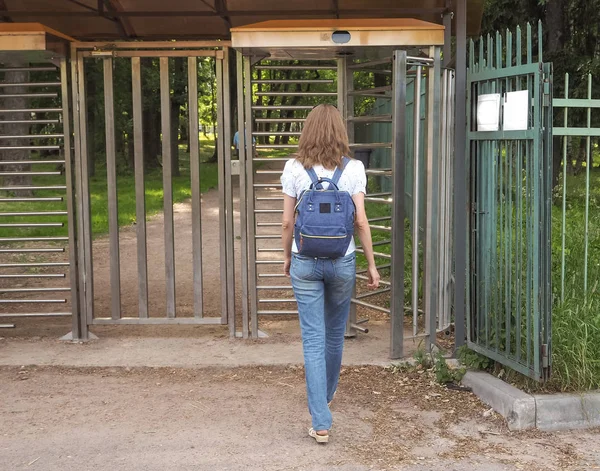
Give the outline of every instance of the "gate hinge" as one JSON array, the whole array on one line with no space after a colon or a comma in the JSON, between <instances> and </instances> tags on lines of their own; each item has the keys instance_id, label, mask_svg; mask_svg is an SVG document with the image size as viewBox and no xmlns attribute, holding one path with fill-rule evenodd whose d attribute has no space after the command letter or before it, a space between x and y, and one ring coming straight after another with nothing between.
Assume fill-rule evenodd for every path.
<instances>
[{"instance_id":1,"label":"gate hinge","mask_svg":"<svg viewBox=\"0 0 600 471\"><path fill-rule=\"evenodd\" d=\"M543 106L550 106L550 97L551 93L550 84L549 80L544 80L543 87Z\"/></svg>"},{"instance_id":2,"label":"gate hinge","mask_svg":"<svg viewBox=\"0 0 600 471\"><path fill-rule=\"evenodd\" d=\"M541 347L542 364L542 368L548 368L549 366L548 348L548 344L542 344Z\"/></svg>"}]
</instances>

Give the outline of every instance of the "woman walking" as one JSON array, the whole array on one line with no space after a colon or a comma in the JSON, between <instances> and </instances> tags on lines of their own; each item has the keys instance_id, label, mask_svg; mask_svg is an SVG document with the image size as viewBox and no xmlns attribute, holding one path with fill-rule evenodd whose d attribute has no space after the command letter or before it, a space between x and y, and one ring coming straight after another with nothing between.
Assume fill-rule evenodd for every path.
<instances>
[{"instance_id":1,"label":"woman walking","mask_svg":"<svg viewBox=\"0 0 600 471\"><path fill-rule=\"evenodd\" d=\"M354 232L359 236L368 264L368 289L377 289L380 278L374 260L370 229L364 206L367 179L362 162L347 158L350 152L346 127L338 110L333 105L319 105L311 111L305 122L296 156L287 162L281 178L284 196L283 231L282 237L285 257L284 272L290 277L298 307L304 355L308 405L313 422L308 434L319 443L328 442L332 419L329 405L337 388L341 366L344 337L356 275Z\"/></svg>"}]
</instances>

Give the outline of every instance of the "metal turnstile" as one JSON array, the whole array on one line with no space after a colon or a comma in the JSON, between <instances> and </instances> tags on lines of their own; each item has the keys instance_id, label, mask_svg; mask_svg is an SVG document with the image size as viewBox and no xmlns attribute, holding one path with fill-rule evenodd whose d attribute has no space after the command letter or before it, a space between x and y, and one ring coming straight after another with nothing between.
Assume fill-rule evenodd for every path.
<instances>
[{"instance_id":1,"label":"metal turnstile","mask_svg":"<svg viewBox=\"0 0 600 471\"><path fill-rule=\"evenodd\" d=\"M367 319L377 313L390 321L390 357L398 358L404 355L403 342L411 340L431 349L439 331L449 328L450 320L449 288L452 260L448 243L451 226L451 188L446 183L451 171L450 132L452 111L452 73L440 69L439 48L433 47L422 51L395 50L392 56L370 60L343 57L333 60L265 60L252 63L252 58L238 54L239 82L243 76L244 92L243 101L244 115L240 115L239 129L246 129L246 146L240 157L245 168L240 181L245 200L241 208L242 226L248 229L242 237L242 261L247 260L247 272L242 268L243 291L250 301L244 307L244 336L259 337L259 319L267 317L297 315L297 310L290 284L282 273L281 220L283 199L279 180L285 163L295 151L305 117L316 104L327 102L337 105L346 120L353 154L364 161L368 178L367 213L373 235L375 256L382 278L380 290L366 290L367 277L362 248L358 245L357 283L346 335L350 337L368 332ZM440 276L425 276L429 272Z\"/></svg>"},{"instance_id":2,"label":"metal turnstile","mask_svg":"<svg viewBox=\"0 0 600 471\"><path fill-rule=\"evenodd\" d=\"M77 288L76 260L74 232L71 147L67 61L63 58L55 61L28 63L18 66L10 59L1 67L0 152L0 227L2 235L0 239L0 318L10 318L12 322L2 327L13 327L16 320L27 317L73 316L75 332L77 328L77 297L73 293Z\"/></svg>"}]
</instances>

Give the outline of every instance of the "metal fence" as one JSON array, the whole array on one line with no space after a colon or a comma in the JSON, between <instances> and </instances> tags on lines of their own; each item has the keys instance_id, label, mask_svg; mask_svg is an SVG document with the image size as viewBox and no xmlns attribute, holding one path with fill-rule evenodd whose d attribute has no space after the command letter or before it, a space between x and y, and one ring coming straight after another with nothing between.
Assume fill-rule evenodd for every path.
<instances>
[{"instance_id":1,"label":"metal fence","mask_svg":"<svg viewBox=\"0 0 600 471\"><path fill-rule=\"evenodd\" d=\"M0 70L3 79L1 83L0 138L0 221L0 318L73 316L74 330L77 329L77 302L76 261L74 233L69 87L67 59L60 59L59 64L41 63L23 66L5 65Z\"/></svg>"},{"instance_id":2,"label":"metal fence","mask_svg":"<svg viewBox=\"0 0 600 471\"><path fill-rule=\"evenodd\" d=\"M146 43L76 43L72 47L73 98L78 110L74 113L76 170L79 200L77 209L79 240L79 256L82 314L87 325L104 324L228 324L233 336L235 325L235 280L233 254L233 197L231 187L231 128L227 124L231 119L229 84L229 66L227 50L218 43L183 41L174 46L168 42ZM216 145L218 177L218 196L219 256L208 267L205 257L213 254L203 250L203 234L202 217L206 214L200 196L201 169L199 141L198 92L198 60L214 60L218 137ZM161 153L163 204L163 235L160 249L149 253L147 227L145 153L144 142L147 137L143 115L148 103L142 92L143 62L149 60L159 64L156 87L159 97ZM130 111L133 123L133 152L135 177L136 247L136 276L121 277L123 264L120 258L122 238L119 222L119 186L116 153L125 151L116 145L115 115L123 112L123 105ZM180 73L187 84L185 91L191 137L189 141L191 212L191 239L191 253L184 254L178 245L181 239L176 222L173 197L174 177L173 160L179 158L178 146L171 145L179 138L172 131L172 120L180 118L172 115L170 98L174 73ZM101 61L102 81L104 92L104 138L106 175L100 183L107 186L108 207L94 206L90 186L89 132L86 107L88 98L86 72L93 61ZM109 234L109 261L96 253L97 245L92 243L94 237L92 217L93 211L107 211ZM129 71L131 102L125 105L115 103L115 88L114 71L117 63ZM100 308L97 303L107 301L95 295L95 287L99 277L101 264L110 287L110 305ZM207 277L219 279L220 305L207 306L205 298ZM191 297L184 300L177 292L182 283L191 284ZM188 264L192 276L183 276L178 265ZM182 71L174 71L173 62L177 58L183 59Z\"/></svg>"},{"instance_id":3,"label":"metal fence","mask_svg":"<svg viewBox=\"0 0 600 471\"><path fill-rule=\"evenodd\" d=\"M592 113L600 108L600 99L594 99L592 74L579 77L580 89L585 89L583 94L573 87L570 74L564 76L564 95L560 98L554 98L553 105L558 112L555 117L553 135L560 138L561 144L555 165L554 208L557 212L553 220L555 237L553 242L554 252L558 256L553 268L556 298L563 302L568 298L581 300L584 304L590 296L598 296L598 284L600 280L600 268L598 264L600 257L600 220L598 215L600 207L600 179L597 173L600 166L600 119Z\"/></svg>"},{"instance_id":4,"label":"metal fence","mask_svg":"<svg viewBox=\"0 0 600 471\"><path fill-rule=\"evenodd\" d=\"M537 59L533 58L532 31L528 25L523 45L521 29L517 29L515 39L509 31L505 39L499 34L470 44L470 59L468 75L468 141L470 160L471 223L470 252L470 312L468 318L468 343L470 347L524 374L540 379L548 375L551 358L550 349L552 301L551 296L551 237L552 73L550 65L542 63L541 40L538 44ZM491 128L482 127L491 123L478 119L484 100L496 105L497 109L488 113L486 119L492 118ZM509 112L509 103L520 98L525 106L514 115ZM515 126L514 118L523 118L523 125Z\"/></svg>"}]
</instances>

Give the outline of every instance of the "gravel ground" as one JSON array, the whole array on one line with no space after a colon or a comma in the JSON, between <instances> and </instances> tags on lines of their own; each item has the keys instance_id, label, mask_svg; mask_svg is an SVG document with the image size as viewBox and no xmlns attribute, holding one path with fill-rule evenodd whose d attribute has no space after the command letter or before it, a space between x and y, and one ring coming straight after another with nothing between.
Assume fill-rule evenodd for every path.
<instances>
[{"instance_id":1,"label":"gravel ground","mask_svg":"<svg viewBox=\"0 0 600 471\"><path fill-rule=\"evenodd\" d=\"M329 445L318 445L306 435L309 419L306 404L302 367L261 367L182 369L162 368L108 368L0 367L0 467L4 470L34 469L45 470L329 470L412 470L416 471L573 470L600 469L600 436L597 431L579 431L549 434L540 432L510 433L500 417L492 413L470 393L447 389L435 383L428 371L395 371L372 367L347 367L343 370L339 390L332 408L335 420Z\"/></svg>"}]
</instances>

